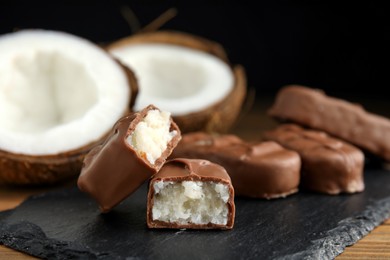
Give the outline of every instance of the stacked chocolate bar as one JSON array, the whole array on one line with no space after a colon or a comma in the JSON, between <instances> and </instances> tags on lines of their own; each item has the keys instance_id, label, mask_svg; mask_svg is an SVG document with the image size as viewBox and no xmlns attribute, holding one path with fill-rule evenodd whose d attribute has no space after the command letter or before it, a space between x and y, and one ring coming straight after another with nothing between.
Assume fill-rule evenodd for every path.
<instances>
[{"instance_id":1,"label":"stacked chocolate bar","mask_svg":"<svg viewBox=\"0 0 390 260\"><path fill-rule=\"evenodd\" d=\"M390 119L367 112L359 105L340 99L328 96L321 90L295 85L290 85L281 89L277 96L274 104L268 112L270 116L274 117L284 122L296 124L283 124L276 129L265 133L264 138L268 140L273 140L287 148L298 152L302 160L302 186L308 189L330 194L359 192L364 190L364 178L363 174L364 164L364 156L362 150L373 154L389 162L390 159Z\"/></svg>"}]
</instances>

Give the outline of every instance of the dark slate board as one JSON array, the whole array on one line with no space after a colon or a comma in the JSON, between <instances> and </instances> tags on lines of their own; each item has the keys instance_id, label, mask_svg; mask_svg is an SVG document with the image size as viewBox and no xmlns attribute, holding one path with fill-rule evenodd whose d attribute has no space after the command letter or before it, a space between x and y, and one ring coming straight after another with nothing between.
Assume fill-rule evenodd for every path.
<instances>
[{"instance_id":1,"label":"dark slate board","mask_svg":"<svg viewBox=\"0 0 390 260\"><path fill-rule=\"evenodd\" d=\"M175 230L151 230L146 227L146 184L109 214L100 214L94 201L78 191L76 187L47 193L31 197L16 209L0 213L0 244L43 258L56 259L82 258L117 259L275 259L279 258L294 259L332 259L343 251L345 247L354 243L390 216L390 172L382 169L370 169L365 172L366 189L363 193L352 195L328 196L319 194L302 192L284 199L267 201L263 200L236 198L236 222L233 230L227 231L211 230L207 231Z\"/></svg>"}]
</instances>

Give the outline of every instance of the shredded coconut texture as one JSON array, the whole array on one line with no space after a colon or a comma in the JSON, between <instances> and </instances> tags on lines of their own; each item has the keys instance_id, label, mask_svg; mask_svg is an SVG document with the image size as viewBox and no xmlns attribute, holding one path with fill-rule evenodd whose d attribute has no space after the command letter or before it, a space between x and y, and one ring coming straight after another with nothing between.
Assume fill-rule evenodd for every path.
<instances>
[{"instance_id":1,"label":"shredded coconut texture","mask_svg":"<svg viewBox=\"0 0 390 260\"><path fill-rule=\"evenodd\" d=\"M127 137L127 141L130 146L136 151L138 155L146 159L152 164L158 159L167 148L168 143L172 140L173 137L177 135L177 131L170 131L170 113L168 112L156 110L150 110L141 122L138 123L133 133Z\"/></svg>"},{"instance_id":2,"label":"shredded coconut texture","mask_svg":"<svg viewBox=\"0 0 390 260\"><path fill-rule=\"evenodd\" d=\"M213 182L190 181L176 182L169 182L159 181L154 183L154 202L152 210L152 214L153 220L158 220L171 223L188 224L206 224L210 223L226 225L228 218L228 210L227 203L229 199L229 187L225 184Z\"/></svg>"}]
</instances>

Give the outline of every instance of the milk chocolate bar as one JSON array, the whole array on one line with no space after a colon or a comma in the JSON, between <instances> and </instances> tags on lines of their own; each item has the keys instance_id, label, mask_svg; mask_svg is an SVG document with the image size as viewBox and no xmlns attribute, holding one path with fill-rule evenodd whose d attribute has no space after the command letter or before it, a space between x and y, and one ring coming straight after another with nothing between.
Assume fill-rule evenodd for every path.
<instances>
[{"instance_id":1,"label":"milk chocolate bar","mask_svg":"<svg viewBox=\"0 0 390 260\"><path fill-rule=\"evenodd\" d=\"M296 151L300 154L302 161L302 169L301 184L307 189L328 194L351 193L360 192L364 190L364 181L363 177L364 157L363 153L357 148L347 143L335 138L330 137L324 132L312 130L307 130L297 125L291 124L284 124L273 130L264 133L264 139L277 141L286 148Z\"/></svg>"},{"instance_id":2,"label":"milk chocolate bar","mask_svg":"<svg viewBox=\"0 0 390 260\"><path fill-rule=\"evenodd\" d=\"M98 203L102 212L108 211L132 193L143 183L159 170L181 138L180 131L167 112L163 112L152 105L150 105L138 113L124 117L118 121L104 143L94 148L86 155L78 182L79 189L87 193L95 199Z\"/></svg>"},{"instance_id":3,"label":"milk chocolate bar","mask_svg":"<svg viewBox=\"0 0 390 260\"><path fill-rule=\"evenodd\" d=\"M292 85L282 88L278 94L275 102L268 112L271 116L278 118L283 119L321 130L351 143L376 155L390 162L390 124L390 120L384 117L373 114L366 111L360 106L343 100L327 96L322 91L301 86Z\"/></svg>"},{"instance_id":4,"label":"milk chocolate bar","mask_svg":"<svg viewBox=\"0 0 390 260\"><path fill-rule=\"evenodd\" d=\"M149 187L147 206L147 224L149 228L197 229L232 229L234 224L235 215L234 190L229 176L223 167L206 160L188 159L179 158L167 162L155 176L151 179Z\"/></svg>"},{"instance_id":5,"label":"milk chocolate bar","mask_svg":"<svg viewBox=\"0 0 390 260\"><path fill-rule=\"evenodd\" d=\"M206 159L221 165L226 169L232 180L236 196L243 196L255 198L264 198L269 199L283 197L297 192L300 181L300 168L301 164L299 155L295 152L286 149L274 142L266 142L253 144L247 143L236 136L232 135L225 135L215 136L200 132L196 132L183 135L182 139L170 157L181 157Z\"/></svg>"}]
</instances>

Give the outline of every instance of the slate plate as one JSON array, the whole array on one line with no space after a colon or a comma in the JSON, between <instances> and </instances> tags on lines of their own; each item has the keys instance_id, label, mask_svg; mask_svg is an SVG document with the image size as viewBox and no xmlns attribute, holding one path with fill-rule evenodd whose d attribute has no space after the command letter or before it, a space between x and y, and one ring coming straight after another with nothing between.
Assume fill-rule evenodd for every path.
<instances>
[{"instance_id":1,"label":"slate plate","mask_svg":"<svg viewBox=\"0 0 390 260\"><path fill-rule=\"evenodd\" d=\"M16 209L0 213L0 244L43 258L64 259L74 258L125 259L273 259L277 258L300 259L310 258L323 259L331 259L341 253L346 246L354 243L390 216L390 172L382 169L370 169L365 172L366 189L363 193L352 195L328 196L319 194L302 192L287 198L272 201L236 198L236 222L232 231L149 230L146 226L146 196L147 190L145 185L112 212L107 214L100 214L95 203L76 188L66 189L31 197Z\"/></svg>"}]
</instances>

